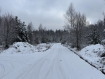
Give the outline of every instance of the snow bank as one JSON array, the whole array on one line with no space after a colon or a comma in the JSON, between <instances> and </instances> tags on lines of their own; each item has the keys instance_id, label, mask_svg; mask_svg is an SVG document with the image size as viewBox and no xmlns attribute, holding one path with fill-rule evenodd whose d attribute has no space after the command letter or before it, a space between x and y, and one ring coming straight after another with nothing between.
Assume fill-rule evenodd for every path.
<instances>
[{"instance_id":1,"label":"snow bank","mask_svg":"<svg viewBox=\"0 0 105 79\"><path fill-rule=\"evenodd\" d=\"M30 44L26 42L16 42L18 43L14 43L9 49L3 51L2 53L9 53L7 54L20 53L24 54L27 53L34 53L35 49L35 47Z\"/></svg>"},{"instance_id":2,"label":"snow bank","mask_svg":"<svg viewBox=\"0 0 105 79\"><path fill-rule=\"evenodd\" d=\"M105 72L105 59L104 61L105 57L101 57L103 56L104 53L105 55L105 49L103 45L97 44L95 45L91 45L86 47L81 50L82 51L77 52L80 56L91 64L93 65L98 69L104 72Z\"/></svg>"},{"instance_id":3,"label":"snow bank","mask_svg":"<svg viewBox=\"0 0 105 79\"><path fill-rule=\"evenodd\" d=\"M81 53L81 55L83 55L91 57L99 57L104 53L104 49L103 45L97 44L95 45L91 45L86 47L82 49L79 53Z\"/></svg>"},{"instance_id":4,"label":"snow bank","mask_svg":"<svg viewBox=\"0 0 105 79\"><path fill-rule=\"evenodd\" d=\"M51 44L40 44L36 46L34 46L26 42L16 42L18 43L14 43L9 49L3 51L2 53L12 54L17 53L25 54L28 53L41 52L42 52L50 48L51 46Z\"/></svg>"},{"instance_id":5,"label":"snow bank","mask_svg":"<svg viewBox=\"0 0 105 79\"><path fill-rule=\"evenodd\" d=\"M86 47L79 51L76 50L76 48L72 48L68 45L69 46L65 45L65 46L76 53L79 57L80 55L80 58L84 59L84 60L95 67L99 70L103 72L104 74L105 72L105 47L104 46L100 44L95 44L97 45L90 45Z\"/></svg>"}]
</instances>

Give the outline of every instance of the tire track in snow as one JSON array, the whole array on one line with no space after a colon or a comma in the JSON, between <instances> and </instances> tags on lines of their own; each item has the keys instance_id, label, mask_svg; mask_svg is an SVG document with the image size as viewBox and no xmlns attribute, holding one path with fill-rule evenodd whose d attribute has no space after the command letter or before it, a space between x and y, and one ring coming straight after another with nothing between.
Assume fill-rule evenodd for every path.
<instances>
[{"instance_id":1,"label":"tire track in snow","mask_svg":"<svg viewBox=\"0 0 105 79\"><path fill-rule=\"evenodd\" d=\"M83 72L82 74L80 73L77 74L76 71L81 71L83 69L81 68L82 66L79 68L78 64L79 66L81 62L79 62L79 61L74 59L74 56L73 57L73 58L69 55L73 55L71 54L75 55L77 58L79 58L79 57L74 54L74 52L70 50L69 51L71 52L66 52L66 54L63 54L68 56L64 56L64 62L65 60L64 65L66 64L66 67L68 67L64 69L69 73L66 74L70 73L68 74L71 75L71 79L77 79L79 78L75 75L80 75L84 77ZM70 57L68 59L68 61L66 57ZM62 46L65 48L67 47ZM66 70L67 68L69 70ZM71 66L70 64L71 62ZM86 73L85 71L84 73ZM64 50L63 49L63 51L64 51ZM80 60L81 60L82 59L80 59ZM70 61L70 62L69 63L69 61ZM83 60L83 62L84 62L84 61ZM71 71L73 72L70 72ZM93 73L93 75L94 75L94 74Z\"/></svg>"},{"instance_id":2,"label":"tire track in snow","mask_svg":"<svg viewBox=\"0 0 105 79\"><path fill-rule=\"evenodd\" d=\"M5 71L5 67L1 64L0 65L0 79L3 77Z\"/></svg>"},{"instance_id":3,"label":"tire track in snow","mask_svg":"<svg viewBox=\"0 0 105 79\"><path fill-rule=\"evenodd\" d=\"M62 49L59 49L59 51L58 55L59 53L58 57L59 55L58 60L61 62L58 62L60 70L61 70L61 75L64 77L61 79L69 79L68 75L65 73L64 68L62 65L63 60L64 61L61 57L62 51Z\"/></svg>"},{"instance_id":4,"label":"tire track in snow","mask_svg":"<svg viewBox=\"0 0 105 79\"><path fill-rule=\"evenodd\" d=\"M4 61L8 62L9 61L10 62L14 62L27 64L27 60L29 59L33 59L35 57L28 57L27 59L23 59L25 58L20 59L13 57L14 60L9 60L11 59L6 60L0 59L0 61ZM6 59L7 59L7 58L6 57Z\"/></svg>"},{"instance_id":5,"label":"tire track in snow","mask_svg":"<svg viewBox=\"0 0 105 79\"><path fill-rule=\"evenodd\" d=\"M49 60L51 59L47 60L47 64L44 64L46 67L50 61L51 62L49 66L49 69L47 66L46 73L44 73L44 75L42 77L41 75L39 79L43 79L41 78L46 79L48 78L46 77L50 74L48 73L52 73L50 72L53 71L53 67L55 63L55 60L57 56L56 56L52 59L54 60ZM46 72L44 70L46 69L43 69L44 67L40 70L43 70L41 72ZM40 74L41 74L42 73L40 73Z\"/></svg>"},{"instance_id":6,"label":"tire track in snow","mask_svg":"<svg viewBox=\"0 0 105 79\"><path fill-rule=\"evenodd\" d=\"M62 61L63 63L62 64L65 65L65 67L61 65L63 68L65 73L66 73L66 76L67 78L66 79L79 79L75 76L74 70L72 68L70 68L71 66L68 64L68 62L67 62L69 59L67 59L67 56L64 56L64 55L66 55L66 53L69 53L64 51L63 49L61 49L62 50L60 55L63 55L63 56L61 56L62 57L63 61ZM69 72L72 71L72 73ZM72 62L71 62L72 65ZM68 56L70 56L68 55ZM67 67L65 68L65 67ZM69 61L70 62L70 61ZM72 75L71 74L72 74ZM70 75L71 75L71 76Z\"/></svg>"},{"instance_id":7,"label":"tire track in snow","mask_svg":"<svg viewBox=\"0 0 105 79\"><path fill-rule=\"evenodd\" d=\"M47 69L46 73L44 73L44 75L43 76L40 76L40 78L39 79L54 79L53 77L56 76L57 77L57 79L69 79L66 77L66 75L62 66L61 63L63 61L61 60L60 55L61 54L61 51L60 50L61 50L59 47L58 49L57 48L55 53L56 53L56 55L51 62L52 62L49 68ZM45 72L43 68L43 72ZM40 73L40 74L42 74ZM46 66L47 66L47 65ZM56 74L55 73L56 73ZM54 75L53 74L54 74ZM53 75L53 76L52 75ZM50 78L51 77L51 78Z\"/></svg>"},{"instance_id":8,"label":"tire track in snow","mask_svg":"<svg viewBox=\"0 0 105 79\"><path fill-rule=\"evenodd\" d=\"M54 51L53 52L51 51L52 52L46 55L36 62L32 64L31 67L28 66L28 67L25 68L23 69L21 71L19 71L20 75L18 75L18 77L16 79L34 79L32 78L32 73L36 73L36 74L34 74L35 77L33 77L38 79L37 77L39 77L40 75L39 75L40 69L43 65L46 60L46 57L53 54ZM53 48L55 50L55 47ZM36 70L36 71L33 71L33 70ZM38 72L35 72L38 71ZM39 66L39 65L41 65ZM29 74L31 74L29 75ZM29 77L29 76L31 76ZM35 68L35 69L34 68ZM36 76L35 75L36 75ZM30 78L31 77L31 78Z\"/></svg>"},{"instance_id":9,"label":"tire track in snow","mask_svg":"<svg viewBox=\"0 0 105 79\"><path fill-rule=\"evenodd\" d=\"M57 54L56 56L57 53L54 53L58 50L55 51L56 48L55 48L52 54L51 54L47 56L45 56L47 57L43 59L46 60L43 64L42 69L41 67L40 74L44 73L42 74L44 75L38 75L40 76L36 79L48 79L46 77L48 76L55 62L56 57L57 59ZM52 58L52 56L53 56L53 57ZM50 79L51 79L51 78L50 77Z\"/></svg>"},{"instance_id":10,"label":"tire track in snow","mask_svg":"<svg viewBox=\"0 0 105 79\"><path fill-rule=\"evenodd\" d=\"M10 62L5 62L5 65L1 64L3 69L4 69L4 71L1 77L0 78L1 79L8 75L13 71L14 67L12 63Z\"/></svg>"}]
</instances>

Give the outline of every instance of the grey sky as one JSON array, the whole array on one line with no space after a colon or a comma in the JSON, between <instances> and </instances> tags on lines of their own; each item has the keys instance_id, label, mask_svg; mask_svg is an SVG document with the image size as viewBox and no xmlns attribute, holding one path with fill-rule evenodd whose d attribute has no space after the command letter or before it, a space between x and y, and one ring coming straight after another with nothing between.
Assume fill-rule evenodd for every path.
<instances>
[{"instance_id":1,"label":"grey sky","mask_svg":"<svg viewBox=\"0 0 105 79\"><path fill-rule=\"evenodd\" d=\"M102 19L103 19L103 15L102 14L104 10L105 12L105 1L103 0L0 0L0 4L1 12L2 14L6 13L10 13L15 16L18 16L21 21L25 21L27 25L30 22L32 22L35 28L36 29L37 29L40 23L44 26L46 26L47 29L63 29L63 27L61 27L65 24L65 20L64 15L68 8L70 3L72 2L74 5L74 9L75 7L76 11L78 11L85 14L87 16L87 20L88 20L93 23L97 22L97 20Z\"/></svg>"}]
</instances>

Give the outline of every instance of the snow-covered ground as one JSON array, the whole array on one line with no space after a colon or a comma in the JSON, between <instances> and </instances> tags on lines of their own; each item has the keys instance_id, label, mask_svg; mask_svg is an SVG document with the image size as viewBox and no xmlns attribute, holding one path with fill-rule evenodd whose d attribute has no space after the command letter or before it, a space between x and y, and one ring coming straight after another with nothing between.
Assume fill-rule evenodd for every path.
<instances>
[{"instance_id":1,"label":"snow-covered ground","mask_svg":"<svg viewBox=\"0 0 105 79\"><path fill-rule=\"evenodd\" d=\"M92 65L96 67L96 68L104 73L105 73L105 47L103 45L98 44L94 45L90 45L86 47L79 51L76 51L75 47L73 50L69 45L68 48L72 50L78 55L86 61Z\"/></svg>"},{"instance_id":2,"label":"snow-covered ground","mask_svg":"<svg viewBox=\"0 0 105 79\"><path fill-rule=\"evenodd\" d=\"M16 42L18 43L14 43L12 46L11 45L9 49L5 50L2 52L0 53L5 54L5 53L8 54L12 54L17 53L22 54L26 54L29 53L27 54L32 53L39 52L43 52L49 49L53 44L49 43L49 44L44 43L36 45L37 46L34 46L26 42Z\"/></svg>"},{"instance_id":3,"label":"snow-covered ground","mask_svg":"<svg viewBox=\"0 0 105 79\"><path fill-rule=\"evenodd\" d=\"M12 54L7 52L0 54L0 79L105 79L105 75L104 75L99 71L95 68L91 66L83 60L81 59L76 55L68 49L60 44L61 43L56 43L48 50L44 52L41 52L29 53L31 51L26 51L24 52L29 52L26 54L18 53L14 53Z\"/></svg>"}]
</instances>

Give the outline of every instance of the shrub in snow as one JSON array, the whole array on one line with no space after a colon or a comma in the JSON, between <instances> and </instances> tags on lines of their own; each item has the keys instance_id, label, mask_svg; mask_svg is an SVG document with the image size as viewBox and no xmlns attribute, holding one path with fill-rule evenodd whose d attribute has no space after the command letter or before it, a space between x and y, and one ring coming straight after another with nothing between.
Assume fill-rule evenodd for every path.
<instances>
[{"instance_id":1,"label":"shrub in snow","mask_svg":"<svg viewBox=\"0 0 105 79\"><path fill-rule=\"evenodd\" d=\"M104 66L105 64L105 58L103 58L100 60L100 64L101 62Z\"/></svg>"},{"instance_id":2,"label":"shrub in snow","mask_svg":"<svg viewBox=\"0 0 105 79\"><path fill-rule=\"evenodd\" d=\"M105 45L105 39L100 42L102 43L100 44Z\"/></svg>"},{"instance_id":3,"label":"shrub in snow","mask_svg":"<svg viewBox=\"0 0 105 79\"><path fill-rule=\"evenodd\" d=\"M105 51L101 56L101 57L105 57Z\"/></svg>"},{"instance_id":4,"label":"shrub in snow","mask_svg":"<svg viewBox=\"0 0 105 79\"><path fill-rule=\"evenodd\" d=\"M42 44L37 45L36 48L38 52L44 51L43 52L49 49L52 45L53 44L40 43Z\"/></svg>"},{"instance_id":5,"label":"shrub in snow","mask_svg":"<svg viewBox=\"0 0 105 79\"><path fill-rule=\"evenodd\" d=\"M62 39L61 44L65 44L66 42L67 41L63 40Z\"/></svg>"}]
</instances>

